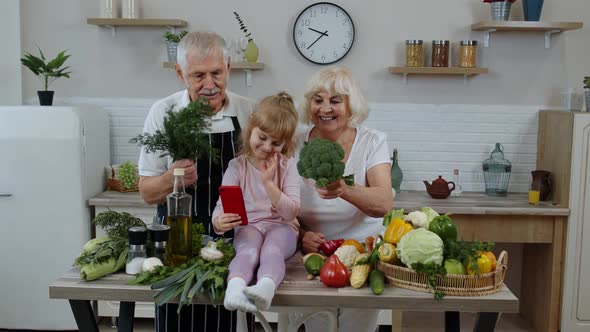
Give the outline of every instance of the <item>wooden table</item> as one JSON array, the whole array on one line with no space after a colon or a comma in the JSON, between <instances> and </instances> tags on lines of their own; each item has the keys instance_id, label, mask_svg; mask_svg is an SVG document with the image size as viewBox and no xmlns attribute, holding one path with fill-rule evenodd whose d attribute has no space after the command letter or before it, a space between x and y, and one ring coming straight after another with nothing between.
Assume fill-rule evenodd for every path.
<instances>
[{"instance_id":1,"label":"wooden table","mask_svg":"<svg viewBox=\"0 0 590 332\"><path fill-rule=\"evenodd\" d=\"M535 206L528 204L528 197L526 193L509 193L507 197L491 197L481 193L464 192L461 196L440 200L430 198L426 192L401 192L395 198L395 209L402 208L409 211L428 205L440 213L450 213L458 228L458 238L467 241L475 240L524 244L522 274L522 291L520 297L520 313L536 331L559 331L562 291L563 265L567 221L569 209L556 206L549 202L541 202Z\"/></svg>"},{"instance_id":2,"label":"wooden table","mask_svg":"<svg viewBox=\"0 0 590 332\"><path fill-rule=\"evenodd\" d=\"M300 256L295 256L288 261L285 279L277 291L270 310L279 312L279 331L286 331L288 317L286 308L295 311L297 307L302 307L316 309L342 307L358 308L391 309L405 311L436 311L475 312L479 313L475 332L493 331L500 313L518 313L518 300L505 285L497 294L478 297L459 297L449 296L441 300L434 300L432 294L418 292L387 286L381 296L374 295L368 287L356 289L350 287L340 288L327 288L319 280L306 280L307 274L300 260ZM119 331L133 331L134 302L153 302L154 291L147 286L131 286L126 283L132 277L122 273L107 276L98 280L87 282L80 279L78 269L73 267L49 286L49 294L51 299L65 299L69 300L80 331L99 331L89 301L96 300L120 301ZM193 299L193 303L211 303L206 297L199 296ZM448 330L459 331L457 326Z\"/></svg>"},{"instance_id":3,"label":"wooden table","mask_svg":"<svg viewBox=\"0 0 590 332\"><path fill-rule=\"evenodd\" d=\"M522 274L522 289L520 313L536 331L555 331L559 329L562 288L563 265L567 219L569 214L569 209L553 205L549 202L540 202L537 206L528 205L527 193L508 193L508 197L490 197L483 193L465 192L459 197L452 196L446 199L432 199L425 191L402 191L395 196L394 203L396 209L403 208L407 212L425 206L430 206L440 213L451 213L458 226L460 239L468 241L474 240L524 244ZM126 193L106 192L98 195L90 200L89 204L99 209L111 208L126 208L150 211L156 209L146 204L137 193Z\"/></svg>"}]
</instances>

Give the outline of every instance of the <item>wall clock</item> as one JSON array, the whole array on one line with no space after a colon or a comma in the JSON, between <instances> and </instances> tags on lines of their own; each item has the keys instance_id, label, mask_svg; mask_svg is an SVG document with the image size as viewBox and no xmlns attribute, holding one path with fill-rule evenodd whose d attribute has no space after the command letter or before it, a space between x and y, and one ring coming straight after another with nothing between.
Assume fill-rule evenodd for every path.
<instances>
[{"instance_id":1,"label":"wall clock","mask_svg":"<svg viewBox=\"0 0 590 332\"><path fill-rule=\"evenodd\" d=\"M352 47L355 37L355 31L353 21L346 11L339 6L335 4L327 2L320 2L311 5L306 8L300 13L295 22L293 29L293 39L297 50L303 57L313 63L318 64L325 65L334 63L346 56Z\"/></svg>"}]
</instances>

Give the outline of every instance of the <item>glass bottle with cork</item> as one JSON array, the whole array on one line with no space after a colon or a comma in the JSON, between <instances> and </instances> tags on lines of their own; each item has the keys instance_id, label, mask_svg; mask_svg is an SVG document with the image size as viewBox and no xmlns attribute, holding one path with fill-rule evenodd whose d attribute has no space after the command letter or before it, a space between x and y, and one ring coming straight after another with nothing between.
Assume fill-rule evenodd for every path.
<instances>
[{"instance_id":1,"label":"glass bottle with cork","mask_svg":"<svg viewBox=\"0 0 590 332\"><path fill-rule=\"evenodd\" d=\"M167 217L166 224L170 227L168 239L168 243L166 247L167 262L174 267L182 264L189 260L192 256L192 196L185 191L184 176L184 169L180 168L174 168L174 178L173 191L167 197Z\"/></svg>"}]
</instances>

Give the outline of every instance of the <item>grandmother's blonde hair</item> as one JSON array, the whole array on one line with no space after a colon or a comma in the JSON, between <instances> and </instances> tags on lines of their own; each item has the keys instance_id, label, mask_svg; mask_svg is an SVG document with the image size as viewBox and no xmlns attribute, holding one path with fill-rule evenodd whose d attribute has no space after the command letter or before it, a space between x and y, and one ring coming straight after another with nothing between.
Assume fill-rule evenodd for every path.
<instances>
[{"instance_id":1,"label":"grandmother's blonde hair","mask_svg":"<svg viewBox=\"0 0 590 332\"><path fill-rule=\"evenodd\" d=\"M250 144L250 137L254 128L257 127L274 139L278 140L285 143L281 152L287 158L294 156L296 145L293 139L297 126L298 120L298 115L294 105L293 99L287 92L281 92L275 95L264 97L258 104L256 110L249 117L246 128L242 131L241 138L241 149L240 153L247 156L253 153Z\"/></svg>"},{"instance_id":2,"label":"grandmother's blonde hair","mask_svg":"<svg viewBox=\"0 0 590 332\"><path fill-rule=\"evenodd\" d=\"M348 121L349 125L355 127L362 123L368 116L368 105L357 83L355 82L349 69L342 67L329 67L321 70L315 73L310 79L307 84L304 96L305 98L302 108L303 115L301 121L307 124L312 124L312 117L310 105L312 97L319 92L325 92L338 95L347 96L351 115Z\"/></svg>"}]
</instances>

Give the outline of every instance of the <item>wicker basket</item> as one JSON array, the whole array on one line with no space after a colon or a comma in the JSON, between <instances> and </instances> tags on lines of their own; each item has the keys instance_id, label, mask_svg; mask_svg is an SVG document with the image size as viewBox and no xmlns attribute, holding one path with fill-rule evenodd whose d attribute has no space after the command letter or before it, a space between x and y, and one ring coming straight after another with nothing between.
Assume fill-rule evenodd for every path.
<instances>
[{"instance_id":1,"label":"wicker basket","mask_svg":"<svg viewBox=\"0 0 590 332\"><path fill-rule=\"evenodd\" d=\"M502 288L503 282L508 266L508 255L506 251L502 251L499 256L497 262L496 270L489 273L478 275L466 275L448 274L443 277L437 277L436 284L437 291L442 291L445 295L458 296L479 296L492 294L497 292ZM378 267L385 275L387 282L397 287L423 292L433 293L433 289L427 284L427 275L416 272L410 268L379 262Z\"/></svg>"},{"instance_id":2,"label":"wicker basket","mask_svg":"<svg viewBox=\"0 0 590 332\"><path fill-rule=\"evenodd\" d=\"M115 165L111 165L111 166L107 168L107 173L110 173L108 177L108 185L107 190L111 190L121 192L135 192L139 190L137 182L130 188L125 188L120 180L116 178L115 170L117 166ZM109 168L111 172L108 172Z\"/></svg>"}]
</instances>

